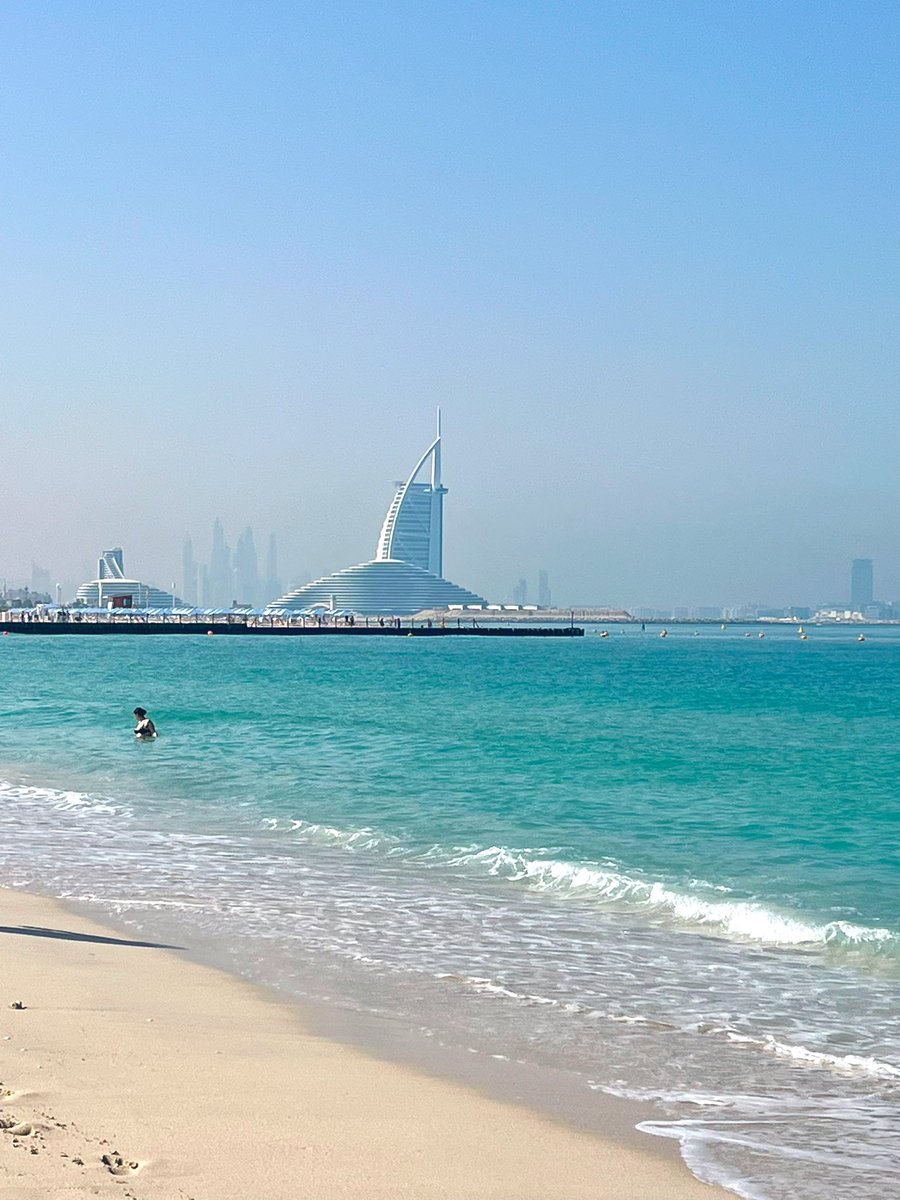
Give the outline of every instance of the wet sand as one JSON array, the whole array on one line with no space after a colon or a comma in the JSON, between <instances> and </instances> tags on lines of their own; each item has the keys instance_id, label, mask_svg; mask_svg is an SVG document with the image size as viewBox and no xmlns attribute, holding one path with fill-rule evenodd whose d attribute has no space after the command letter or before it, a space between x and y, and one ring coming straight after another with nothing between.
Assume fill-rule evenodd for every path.
<instances>
[{"instance_id":1,"label":"wet sand","mask_svg":"<svg viewBox=\"0 0 900 1200\"><path fill-rule=\"evenodd\" d=\"M644 1135L600 1137L558 1124L523 1107L498 1101L462 1084L435 1078L314 1033L299 1010L223 973L197 964L181 953L105 929L43 897L6 890L0 924L0 1192L6 1200L67 1200L107 1196L133 1200L388 1200L463 1200L711 1200L731 1194L697 1182L667 1145L662 1152Z\"/></svg>"}]
</instances>

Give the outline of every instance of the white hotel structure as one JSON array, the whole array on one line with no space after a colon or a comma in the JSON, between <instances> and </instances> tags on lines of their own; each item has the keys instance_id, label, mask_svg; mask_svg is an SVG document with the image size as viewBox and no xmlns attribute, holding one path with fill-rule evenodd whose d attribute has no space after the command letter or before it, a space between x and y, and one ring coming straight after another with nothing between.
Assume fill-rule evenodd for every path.
<instances>
[{"instance_id":1,"label":"white hotel structure","mask_svg":"<svg viewBox=\"0 0 900 1200\"><path fill-rule=\"evenodd\" d=\"M348 567L296 589L268 605L269 610L305 610L318 606L366 615L408 615L430 608L445 608L451 605L485 605L483 597L442 578L443 498L447 490L441 483L441 436L439 415L437 436L416 464L405 483L400 484L386 514L373 560Z\"/></svg>"},{"instance_id":2,"label":"white hotel structure","mask_svg":"<svg viewBox=\"0 0 900 1200\"><path fill-rule=\"evenodd\" d=\"M182 602L171 593L125 575L123 551L121 546L102 551L99 559L97 579L80 585L73 602L100 608L125 606L131 608L168 608Z\"/></svg>"}]
</instances>

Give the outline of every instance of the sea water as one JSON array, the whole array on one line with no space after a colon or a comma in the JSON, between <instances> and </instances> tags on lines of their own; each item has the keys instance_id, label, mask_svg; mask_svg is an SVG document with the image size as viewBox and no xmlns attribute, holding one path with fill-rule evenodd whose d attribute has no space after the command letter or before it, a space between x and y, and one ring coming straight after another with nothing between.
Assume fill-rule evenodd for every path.
<instances>
[{"instance_id":1,"label":"sea water","mask_svg":"<svg viewBox=\"0 0 900 1200\"><path fill-rule=\"evenodd\" d=\"M649 1132L676 1139L694 1173L760 1200L884 1197L900 1173L897 1102L900 1093L900 909L897 782L900 774L900 629L827 629L770 629L764 639L739 628L655 631L629 626L575 640L11 636L0 639L0 882L65 898L146 933L202 948L235 972L309 1002L321 1001L405 1029L410 1037L564 1080L586 1117L607 1093L654 1102ZM161 731L157 742L134 744L131 711L147 707Z\"/></svg>"}]
</instances>

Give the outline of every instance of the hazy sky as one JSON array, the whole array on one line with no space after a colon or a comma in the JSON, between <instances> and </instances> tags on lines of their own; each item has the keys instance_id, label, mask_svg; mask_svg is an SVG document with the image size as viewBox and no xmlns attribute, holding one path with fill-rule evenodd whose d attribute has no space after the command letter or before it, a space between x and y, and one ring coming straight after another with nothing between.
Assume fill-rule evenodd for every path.
<instances>
[{"instance_id":1,"label":"hazy sky","mask_svg":"<svg viewBox=\"0 0 900 1200\"><path fill-rule=\"evenodd\" d=\"M162 585L178 579L184 533L207 559L212 519L222 517L231 546L248 523L261 546L276 531L286 583L370 558L393 487L430 441L438 403L444 414L445 574L497 601L545 566L557 600L621 605L823 601L848 594L850 558L874 557L878 595L900 598L898 150L900 146L900 7L894 2L449 2L164 2L0 0L0 400L5 451L0 479L0 576L25 582L34 558L57 578L79 581L105 545L123 544L129 570Z\"/></svg>"}]
</instances>

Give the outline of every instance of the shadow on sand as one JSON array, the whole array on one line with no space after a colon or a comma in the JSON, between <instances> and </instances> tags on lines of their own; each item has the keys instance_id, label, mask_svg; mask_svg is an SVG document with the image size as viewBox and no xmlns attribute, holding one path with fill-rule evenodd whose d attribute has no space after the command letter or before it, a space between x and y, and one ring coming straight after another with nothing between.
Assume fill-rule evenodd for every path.
<instances>
[{"instance_id":1,"label":"shadow on sand","mask_svg":"<svg viewBox=\"0 0 900 1200\"><path fill-rule=\"evenodd\" d=\"M183 950L184 947L162 943L132 940L74 932L69 930L19 925L21 926L0 926L0 934L10 934L66 940L88 943L129 947L150 948L173 950Z\"/></svg>"}]
</instances>

